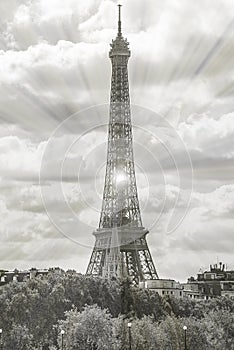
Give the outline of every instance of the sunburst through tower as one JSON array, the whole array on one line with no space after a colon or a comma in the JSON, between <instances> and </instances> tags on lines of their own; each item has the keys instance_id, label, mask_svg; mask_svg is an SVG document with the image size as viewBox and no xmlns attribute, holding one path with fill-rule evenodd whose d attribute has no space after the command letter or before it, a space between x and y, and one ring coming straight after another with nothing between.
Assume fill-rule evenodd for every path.
<instances>
[{"instance_id":1,"label":"sunburst through tower","mask_svg":"<svg viewBox=\"0 0 234 350\"><path fill-rule=\"evenodd\" d=\"M146 237L148 230L143 227L140 210L136 182L133 152L132 130L128 75L128 62L130 55L129 44L122 34L121 29L121 6L118 4L119 10L118 27L118 31L116 39L112 41L109 56L111 60L112 68L111 88L109 116L108 147L105 180L101 213L100 217L99 228L93 233L96 240L88 266L86 274L101 276L108 278L113 276L120 277L125 277L129 276L133 283L137 284L141 281L159 279L147 244Z\"/></svg>"}]
</instances>

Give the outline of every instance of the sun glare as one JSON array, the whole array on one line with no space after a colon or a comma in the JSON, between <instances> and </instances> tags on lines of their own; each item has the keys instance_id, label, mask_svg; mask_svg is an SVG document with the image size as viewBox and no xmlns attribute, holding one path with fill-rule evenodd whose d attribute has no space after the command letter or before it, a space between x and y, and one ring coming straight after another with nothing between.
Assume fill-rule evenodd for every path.
<instances>
[{"instance_id":1,"label":"sun glare","mask_svg":"<svg viewBox=\"0 0 234 350\"><path fill-rule=\"evenodd\" d=\"M122 182L126 181L126 175L122 173L118 173L120 174L117 174L116 178L116 182L119 184L120 183L124 183Z\"/></svg>"}]
</instances>

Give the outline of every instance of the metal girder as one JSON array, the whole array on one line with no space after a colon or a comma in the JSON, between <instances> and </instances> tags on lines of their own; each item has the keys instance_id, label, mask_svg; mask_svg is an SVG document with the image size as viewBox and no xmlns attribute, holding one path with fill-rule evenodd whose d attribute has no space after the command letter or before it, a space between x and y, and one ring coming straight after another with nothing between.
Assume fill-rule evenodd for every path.
<instances>
[{"instance_id":1,"label":"metal girder","mask_svg":"<svg viewBox=\"0 0 234 350\"><path fill-rule=\"evenodd\" d=\"M109 55L111 59L112 67L111 89L110 102L107 158L105 179L102 206L98 230L93 233L97 237L87 270L87 274L100 275L104 277L108 277L112 275L128 275L132 280L136 284L147 279L157 279L158 277L145 237L147 232L142 225L137 189L134 164L132 130L128 75L128 60L130 56L129 43L123 37L120 30L115 40L112 41ZM131 240L132 232L141 232Z\"/></svg>"}]
</instances>

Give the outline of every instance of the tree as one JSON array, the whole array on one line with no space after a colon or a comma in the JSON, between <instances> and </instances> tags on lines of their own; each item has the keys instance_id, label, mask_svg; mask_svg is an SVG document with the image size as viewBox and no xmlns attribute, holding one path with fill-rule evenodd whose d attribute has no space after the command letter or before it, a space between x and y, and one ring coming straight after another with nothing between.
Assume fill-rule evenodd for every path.
<instances>
[{"instance_id":1,"label":"tree","mask_svg":"<svg viewBox=\"0 0 234 350\"><path fill-rule=\"evenodd\" d=\"M85 349L105 348L127 349L129 338L127 323L131 320L132 324L133 345L138 349L150 349L154 347L160 349L178 349L183 346L184 338L183 325L188 326L187 339L189 350L211 350L223 349L234 350L234 321L233 317L234 305L234 300L230 298L216 298L208 301L170 298L163 300L154 290L140 289L132 286L128 279L122 280L114 279L110 280L96 277L82 275L73 271L66 272L56 269L43 276L39 276L23 282L12 282L0 288L0 326L4 331L4 342L9 341L4 348L9 349L20 349L20 343L24 344L26 350L31 347L42 350L58 348L59 332L59 324L66 328L66 322L73 318L67 328L73 340ZM103 344L97 341L101 334Z\"/></svg>"},{"instance_id":2,"label":"tree","mask_svg":"<svg viewBox=\"0 0 234 350\"><path fill-rule=\"evenodd\" d=\"M153 318L149 316L145 316L140 319L136 318L132 320L131 333L132 349L137 350L153 350L158 348L158 344L157 324L153 322ZM118 326L119 334L119 339L121 339L120 346L121 350L129 350L129 339L128 324L129 320L123 318L119 318Z\"/></svg>"},{"instance_id":3,"label":"tree","mask_svg":"<svg viewBox=\"0 0 234 350\"><path fill-rule=\"evenodd\" d=\"M121 314L122 314L126 315L126 317L130 317L133 316L134 311L133 310L134 301L132 289L131 284L131 282L129 278L124 278L126 279L122 279L120 283L121 289L120 299L121 305Z\"/></svg>"},{"instance_id":4,"label":"tree","mask_svg":"<svg viewBox=\"0 0 234 350\"><path fill-rule=\"evenodd\" d=\"M154 321L158 321L162 319L165 313L164 314L162 298L160 297L158 293L153 290L134 288L132 293L133 297L133 307L135 314L138 318L142 318L146 315L151 315L154 317Z\"/></svg>"},{"instance_id":5,"label":"tree","mask_svg":"<svg viewBox=\"0 0 234 350\"><path fill-rule=\"evenodd\" d=\"M234 314L228 310L222 309L220 310L213 310L206 314L203 320L203 328L206 335L207 340L211 348L216 350L217 349L234 350Z\"/></svg>"},{"instance_id":6,"label":"tree","mask_svg":"<svg viewBox=\"0 0 234 350\"><path fill-rule=\"evenodd\" d=\"M112 318L111 314L109 313L107 309L102 309L96 305L89 306L87 305L82 312L78 312L77 310L73 310L66 312L66 320L60 321L59 330L63 329L65 331L64 338L64 349L83 350L107 350L116 349L117 344L115 334L116 320ZM61 336L59 331L58 342L61 345Z\"/></svg>"},{"instance_id":7,"label":"tree","mask_svg":"<svg viewBox=\"0 0 234 350\"><path fill-rule=\"evenodd\" d=\"M179 350L183 349L184 344L183 327L180 320L178 319L174 316L166 316L164 320L158 324L157 331L159 338L159 347L160 349L171 350Z\"/></svg>"},{"instance_id":8,"label":"tree","mask_svg":"<svg viewBox=\"0 0 234 350\"><path fill-rule=\"evenodd\" d=\"M22 326L14 324L13 324L12 328L7 337L4 337L3 342L3 348L9 350L36 350L33 345L33 337L26 326Z\"/></svg>"},{"instance_id":9,"label":"tree","mask_svg":"<svg viewBox=\"0 0 234 350\"><path fill-rule=\"evenodd\" d=\"M180 319L181 327L186 326L187 326L187 346L189 350L198 350L196 349L203 350L211 350L210 345L207 339L207 334L205 330L204 321L204 319L196 319L195 317L191 316L189 317Z\"/></svg>"}]
</instances>

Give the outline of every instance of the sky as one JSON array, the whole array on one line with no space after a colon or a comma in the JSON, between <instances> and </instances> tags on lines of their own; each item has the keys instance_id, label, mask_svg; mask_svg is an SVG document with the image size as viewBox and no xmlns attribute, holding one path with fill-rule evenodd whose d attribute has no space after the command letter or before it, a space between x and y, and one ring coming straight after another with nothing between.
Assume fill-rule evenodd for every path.
<instances>
[{"instance_id":1,"label":"sky","mask_svg":"<svg viewBox=\"0 0 234 350\"><path fill-rule=\"evenodd\" d=\"M98 227L104 180L107 140L108 106L110 90L111 66L109 55L110 43L117 33L117 2L109 0L10 0L0 3L0 251L0 268L9 269L47 268L55 266L85 272L94 242L93 231ZM130 42L129 78L132 112L136 174L143 225L149 229L148 244L160 278L172 278L183 281L220 260L234 270L233 254L234 202L234 150L233 146L234 128L234 6L231 0L216 1L206 0L191 1L185 0L122 0L122 33Z\"/></svg>"}]
</instances>

